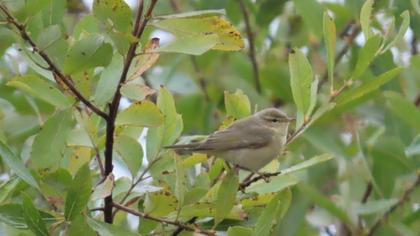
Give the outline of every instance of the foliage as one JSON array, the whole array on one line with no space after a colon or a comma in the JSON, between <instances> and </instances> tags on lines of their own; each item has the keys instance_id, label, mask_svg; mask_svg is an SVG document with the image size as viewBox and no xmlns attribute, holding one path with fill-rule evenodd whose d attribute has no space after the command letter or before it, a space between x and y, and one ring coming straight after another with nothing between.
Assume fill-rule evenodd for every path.
<instances>
[{"instance_id":1,"label":"foliage","mask_svg":"<svg viewBox=\"0 0 420 236\"><path fill-rule=\"evenodd\" d=\"M420 170L420 59L417 40L420 36L420 11L417 1L346 0L337 2L308 0L146 1L132 7L122 0L95 0L91 9L81 0L0 0L0 211L0 235L190 235L194 232L209 235L222 232L226 235L316 235L322 232L339 235L416 235L420 230L419 198ZM179 153L166 149L167 144L196 142L205 135L263 108L278 106L297 121L292 126L284 152L260 171L268 173L268 183L259 176L246 179L248 171L230 169L222 160L197 153ZM128 213L139 218L135 221Z\"/></svg>"}]
</instances>

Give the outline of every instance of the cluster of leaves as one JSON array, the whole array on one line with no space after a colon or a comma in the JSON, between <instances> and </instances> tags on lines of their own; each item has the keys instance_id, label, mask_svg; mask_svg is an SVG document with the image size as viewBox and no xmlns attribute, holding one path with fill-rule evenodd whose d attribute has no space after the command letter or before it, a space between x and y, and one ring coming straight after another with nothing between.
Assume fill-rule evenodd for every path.
<instances>
[{"instance_id":1,"label":"cluster of leaves","mask_svg":"<svg viewBox=\"0 0 420 236\"><path fill-rule=\"evenodd\" d=\"M174 232L212 234L216 231L224 231L229 235L311 235L323 230L335 230L339 235L392 234L415 235L419 230L419 190L420 143L419 78L420 57L416 54L416 39L411 46L404 41L404 35L410 27L414 39L420 35L420 8L415 1L386 1L347 0L342 3L320 3L310 0L277 1L273 0L251 1L166 1L158 2L154 11L162 15L150 18L140 40L133 32L135 13L123 0L95 0L91 12L79 1L53 0L2 0L0 4L0 55L0 169L2 174L0 193L0 232L9 235L129 235L170 234ZM235 173L221 160L198 153L183 155L162 148L175 142L190 142L203 137L180 134L204 134L226 126L235 120L252 114L253 107L258 108L279 105L290 114L295 113L297 120L285 156L270 163L261 171L278 173L267 183L260 180L241 187L246 172ZM102 111L106 111L118 90L126 100L115 118L113 138L113 164L125 174L104 174L103 166L109 122L80 99L41 56L43 52L81 95ZM243 38L234 25L249 28L247 37L254 52L248 55L259 65L252 67L246 52L234 52L244 48ZM103 223L103 199L111 195L116 205L113 209L114 223ZM123 84L120 79L133 44L139 45ZM200 11L163 15L188 9L205 9ZM138 221L130 219L127 214L138 215ZM360 43L355 39L360 33L364 40ZM172 34L169 41L162 30ZM261 84L261 89L254 87L256 81ZM407 56L407 46L414 52ZM23 25L20 30L13 22Z\"/></svg>"}]
</instances>

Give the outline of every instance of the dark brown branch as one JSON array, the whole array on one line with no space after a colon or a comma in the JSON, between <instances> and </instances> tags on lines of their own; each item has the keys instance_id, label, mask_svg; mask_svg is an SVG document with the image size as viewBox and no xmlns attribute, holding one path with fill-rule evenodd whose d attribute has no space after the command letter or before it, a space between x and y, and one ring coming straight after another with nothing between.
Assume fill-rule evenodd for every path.
<instances>
[{"instance_id":1,"label":"dark brown branch","mask_svg":"<svg viewBox=\"0 0 420 236\"><path fill-rule=\"evenodd\" d=\"M416 55L418 54L418 50L417 46L418 42L416 35L413 35L413 37L411 41L411 53L412 55Z\"/></svg>"},{"instance_id":2,"label":"dark brown branch","mask_svg":"<svg viewBox=\"0 0 420 236\"><path fill-rule=\"evenodd\" d=\"M184 229L185 228L180 227L179 225L178 227L172 234L172 236L176 236L180 234ZM193 224L197 219L197 217L193 217L185 223L189 224Z\"/></svg>"},{"instance_id":3,"label":"dark brown branch","mask_svg":"<svg viewBox=\"0 0 420 236\"><path fill-rule=\"evenodd\" d=\"M375 222L368 232L367 236L373 236L376 231L388 218L393 212L401 206L408 200L409 196L415 189L417 187L420 185L420 171L417 171L417 173L416 178L414 182L410 187L406 189L401 197L398 201Z\"/></svg>"},{"instance_id":4,"label":"dark brown branch","mask_svg":"<svg viewBox=\"0 0 420 236\"><path fill-rule=\"evenodd\" d=\"M365 204L367 201L372 192L373 188L373 186L372 182L369 181L366 186L365 192L364 193L362 197L360 202L362 203L360 204ZM361 230L363 227L362 219L360 215L358 217L358 225Z\"/></svg>"},{"instance_id":5,"label":"dark brown branch","mask_svg":"<svg viewBox=\"0 0 420 236\"><path fill-rule=\"evenodd\" d=\"M201 234L208 235L215 235L214 231L205 230L198 227L182 223L178 221L173 221L162 218L160 218L154 217L142 212L137 211L128 207L118 204L114 203L114 207L121 210L134 215L147 219L165 224L167 224L177 226L189 231L194 232Z\"/></svg>"},{"instance_id":6,"label":"dark brown branch","mask_svg":"<svg viewBox=\"0 0 420 236\"><path fill-rule=\"evenodd\" d=\"M39 48L32 39L27 32L24 25L18 22L16 18L11 14L5 5L0 4L1 11L5 14L7 18L7 22L15 26L19 32L23 40L27 42L31 46L33 51L40 55L43 59L48 65L47 69L55 75L71 90L72 94L83 103L90 109L95 113L105 119L108 119L108 115L97 107L82 95L80 91L74 86L70 77L61 72L58 68L45 52L39 49Z\"/></svg>"},{"instance_id":7,"label":"dark brown branch","mask_svg":"<svg viewBox=\"0 0 420 236\"><path fill-rule=\"evenodd\" d=\"M105 149L105 176L108 176L112 172L113 168L112 160L113 158L113 146L114 140L115 120L117 115L121 97L120 87L123 85L127 78L128 71L135 56L138 42L130 43L130 46L124 61L124 65L122 71L117 88L114 94L111 104L109 104L109 117L107 120L106 136ZM151 1L146 13L143 16L144 1L140 0L133 30L133 36L140 40L141 37L149 20L150 20L152 12L158 0L153 0ZM112 223L113 219L113 202L112 195L105 198L105 203L104 220L108 223Z\"/></svg>"},{"instance_id":8,"label":"dark brown branch","mask_svg":"<svg viewBox=\"0 0 420 236\"><path fill-rule=\"evenodd\" d=\"M252 31L248 12L244 3L243 0L238 0L242 13L244 17L245 24L249 45L249 57L252 64L254 81L256 89L260 94L261 92L261 86L260 82L258 65L256 57L255 47L254 40L254 34Z\"/></svg>"},{"instance_id":9,"label":"dark brown branch","mask_svg":"<svg viewBox=\"0 0 420 236\"><path fill-rule=\"evenodd\" d=\"M364 204L366 203L369 197L372 192L373 188L373 186L372 182L369 182L366 187L365 191L361 200L361 203Z\"/></svg>"}]
</instances>

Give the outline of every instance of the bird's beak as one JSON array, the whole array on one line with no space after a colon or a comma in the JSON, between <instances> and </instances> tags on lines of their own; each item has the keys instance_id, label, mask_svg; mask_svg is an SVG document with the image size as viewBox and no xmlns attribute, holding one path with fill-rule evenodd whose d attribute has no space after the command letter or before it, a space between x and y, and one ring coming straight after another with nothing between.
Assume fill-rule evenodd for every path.
<instances>
[{"instance_id":1,"label":"bird's beak","mask_svg":"<svg viewBox=\"0 0 420 236\"><path fill-rule=\"evenodd\" d=\"M296 121L296 118L288 118L287 120L288 122L292 122Z\"/></svg>"}]
</instances>

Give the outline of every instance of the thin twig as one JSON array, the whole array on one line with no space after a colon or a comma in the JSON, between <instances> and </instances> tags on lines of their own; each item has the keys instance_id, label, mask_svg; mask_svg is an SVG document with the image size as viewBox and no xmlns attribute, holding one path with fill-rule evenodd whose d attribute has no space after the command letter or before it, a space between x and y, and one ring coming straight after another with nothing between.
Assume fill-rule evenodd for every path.
<instances>
[{"instance_id":1,"label":"thin twig","mask_svg":"<svg viewBox=\"0 0 420 236\"><path fill-rule=\"evenodd\" d=\"M108 115L97 107L81 94L81 92L73 85L72 80L69 75L67 76L62 72L58 68L45 52L39 49L39 48L32 39L27 32L24 25L18 22L18 21L9 11L5 5L0 4L0 8L2 12L6 15L8 22L16 27L20 34L23 40L27 42L31 46L33 51L40 55L43 59L48 65L50 67L43 69L47 69L50 71L60 79L71 91L76 97L90 109L95 113L105 119L108 119Z\"/></svg>"},{"instance_id":2,"label":"thin twig","mask_svg":"<svg viewBox=\"0 0 420 236\"><path fill-rule=\"evenodd\" d=\"M248 10L247 10L243 0L238 0L244 19L245 23L246 31L248 39L249 45L249 55L248 53L252 66L255 86L258 93L261 93L261 87L259 75L258 63L257 63L254 40L254 34L252 31L249 16Z\"/></svg>"},{"instance_id":3,"label":"thin twig","mask_svg":"<svg viewBox=\"0 0 420 236\"><path fill-rule=\"evenodd\" d=\"M182 223L178 221L173 221L162 218L154 217L142 212L137 211L128 207L115 203L114 202L114 207L118 209L122 210L128 213L147 219L165 224L167 224L177 226L189 231L198 233L206 235L215 235L215 231L205 230L198 227Z\"/></svg>"},{"instance_id":4,"label":"thin twig","mask_svg":"<svg viewBox=\"0 0 420 236\"><path fill-rule=\"evenodd\" d=\"M200 68L196 59L194 56L192 56L190 57L193 67L198 79L199 85L204 95L204 98L206 102L210 102L210 98L207 91L207 83L202 71Z\"/></svg>"},{"instance_id":5,"label":"thin twig","mask_svg":"<svg viewBox=\"0 0 420 236\"><path fill-rule=\"evenodd\" d=\"M142 172L137 180L132 182L132 184L124 196L120 201L119 204L124 205L126 204L125 201L129 196L132 192L135 187L142 181L150 177L152 176L150 176L144 177L151 168L160 158L156 158L151 162L150 162L148 166ZM113 213L113 217L118 211L118 209L116 209Z\"/></svg>"},{"instance_id":6,"label":"thin twig","mask_svg":"<svg viewBox=\"0 0 420 236\"><path fill-rule=\"evenodd\" d=\"M409 197L409 196L415 189L417 187L420 185L420 172L418 169L416 178L414 182L410 187L406 189L400 199L387 211L375 222L368 232L367 236L372 236L381 225L386 221L390 214L391 214L398 208L404 204Z\"/></svg>"}]
</instances>

